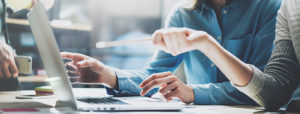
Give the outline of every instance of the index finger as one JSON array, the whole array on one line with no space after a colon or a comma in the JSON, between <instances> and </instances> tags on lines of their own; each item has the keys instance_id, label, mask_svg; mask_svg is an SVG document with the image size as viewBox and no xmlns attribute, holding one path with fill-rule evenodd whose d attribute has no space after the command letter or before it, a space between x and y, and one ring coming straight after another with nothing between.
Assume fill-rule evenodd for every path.
<instances>
[{"instance_id":1,"label":"index finger","mask_svg":"<svg viewBox=\"0 0 300 114\"><path fill-rule=\"evenodd\" d=\"M65 59L74 60L75 61L79 61L84 59L84 56L81 54L75 53L65 52L61 52L60 55Z\"/></svg>"},{"instance_id":2,"label":"index finger","mask_svg":"<svg viewBox=\"0 0 300 114\"><path fill-rule=\"evenodd\" d=\"M165 72L161 73L158 73L154 74L149 78L145 80L140 84L140 88L142 88L150 82L155 79L165 77L172 75L172 73L170 72Z\"/></svg>"}]
</instances>

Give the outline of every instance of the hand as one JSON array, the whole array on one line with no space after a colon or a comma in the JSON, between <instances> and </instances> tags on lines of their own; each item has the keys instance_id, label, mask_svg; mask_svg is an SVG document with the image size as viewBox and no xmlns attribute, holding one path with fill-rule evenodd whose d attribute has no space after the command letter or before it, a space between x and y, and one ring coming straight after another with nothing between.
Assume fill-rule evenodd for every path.
<instances>
[{"instance_id":1,"label":"hand","mask_svg":"<svg viewBox=\"0 0 300 114\"><path fill-rule=\"evenodd\" d=\"M173 100L172 99L173 97L177 97L178 98L183 102L188 104L194 102L194 95L193 88L184 84L183 82L176 77L170 72L163 72L165 73L161 73L153 74L152 76L145 80L140 84L140 88L144 88L143 89L140 94L143 95L144 95L151 90L156 87L161 87L159 90L159 91L164 97L167 101Z\"/></svg>"},{"instance_id":2,"label":"hand","mask_svg":"<svg viewBox=\"0 0 300 114\"><path fill-rule=\"evenodd\" d=\"M168 28L170 29L165 29L157 30L153 35L153 44L157 46L162 50L175 56L182 53L197 49L202 50L206 47L206 41L213 38L210 35L203 31L198 31L186 28Z\"/></svg>"},{"instance_id":3,"label":"hand","mask_svg":"<svg viewBox=\"0 0 300 114\"><path fill-rule=\"evenodd\" d=\"M15 62L14 58L16 55L12 48L5 43L1 41L0 42L0 78L8 78L12 76L14 77L18 76L18 70L16 65Z\"/></svg>"},{"instance_id":4,"label":"hand","mask_svg":"<svg viewBox=\"0 0 300 114\"><path fill-rule=\"evenodd\" d=\"M54 4L55 0L39 0L44 6L46 10L50 9ZM31 8L35 6L34 5L39 1L37 0L32 0L32 4Z\"/></svg>"},{"instance_id":5,"label":"hand","mask_svg":"<svg viewBox=\"0 0 300 114\"><path fill-rule=\"evenodd\" d=\"M117 78L113 70L107 66L106 66L101 62L95 59L81 54L66 52L62 52L61 55L63 58L68 59L73 61L66 63L66 66L72 69L72 71L67 71L69 75L70 74L76 74L79 76L77 77L73 77L72 79L76 82L95 83L99 83L106 84L108 87L115 88Z\"/></svg>"}]
</instances>

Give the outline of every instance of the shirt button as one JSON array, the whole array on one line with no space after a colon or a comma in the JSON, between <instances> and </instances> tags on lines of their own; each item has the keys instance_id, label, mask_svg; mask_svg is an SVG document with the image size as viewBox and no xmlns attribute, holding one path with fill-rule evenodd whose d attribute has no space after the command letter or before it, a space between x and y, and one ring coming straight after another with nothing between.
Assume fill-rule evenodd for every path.
<instances>
[{"instance_id":1,"label":"shirt button","mask_svg":"<svg viewBox=\"0 0 300 114\"><path fill-rule=\"evenodd\" d=\"M227 10L224 10L223 13L226 14L227 14Z\"/></svg>"},{"instance_id":2,"label":"shirt button","mask_svg":"<svg viewBox=\"0 0 300 114\"><path fill-rule=\"evenodd\" d=\"M214 67L215 65L216 64L211 64L211 67Z\"/></svg>"},{"instance_id":3,"label":"shirt button","mask_svg":"<svg viewBox=\"0 0 300 114\"><path fill-rule=\"evenodd\" d=\"M220 40L221 40L221 36L218 36L217 39Z\"/></svg>"}]
</instances>

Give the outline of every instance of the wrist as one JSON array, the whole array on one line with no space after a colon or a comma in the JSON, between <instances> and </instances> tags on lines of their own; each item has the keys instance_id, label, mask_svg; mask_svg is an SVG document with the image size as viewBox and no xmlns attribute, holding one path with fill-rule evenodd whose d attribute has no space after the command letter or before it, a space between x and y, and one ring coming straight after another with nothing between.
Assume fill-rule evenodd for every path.
<instances>
[{"instance_id":1,"label":"wrist","mask_svg":"<svg viewBox=\"0 0 300 114\"><path fill-rule=\"evenodd\" d=\"M206 55L207 55L207 53L211 52L216 45L218 45L218 44L214 38L208 35L208 37L203 38L203 40L199 46L198 49L200 51Z\"/></svg>"},{"instance_id":2,"label":"wrist","mask_svg":"<svg viewBox=\"0 0 300 114\"><path fill-rule=\"evenodd\" d=\"M105 82L104 82L107 86L108 84L108 87L115 89L117 84L117 77L115 71L111 68L107 66L105 66L104 71L107 73L102 73L105 75L103 75L105 79Z\"/></svg>"},{"instance_id":3,"label":"wrist","mask_svg":"<svg viewBox=\"0 0 300 114\"><path fill-rule=\"evenodd\" d=\"M189 90L188 94L189 93L191 93L189 98L191 98L185 103L189 104L194 102L195 101L195 97L193 89L191 86L187 86Z\"/></svg>"}]
</instances>

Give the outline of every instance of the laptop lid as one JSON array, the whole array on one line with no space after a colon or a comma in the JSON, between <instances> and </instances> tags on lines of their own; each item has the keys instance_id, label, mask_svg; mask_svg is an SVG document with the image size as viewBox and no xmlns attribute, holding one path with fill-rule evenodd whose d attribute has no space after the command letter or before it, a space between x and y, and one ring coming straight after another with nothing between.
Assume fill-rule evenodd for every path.
<instances>
[{"instance_id":1,"label":"laptop lid","mask_svg":"<svg viewBox=\"0 0 300 114\"><path fill-rule=\"evenodd\" d=\"M38 48L38 50L42 59L43 64L47 72L48 77L51 85L54 91L56 97L59 102L56 103L56 106L69 107L73 107L71 108L77 109L75 98L72 91L71 84L67 76L66 71L64 64L60 55L59 49L47 16L46 11L43 5L39 1L31 10L28 15L28 18L31 29Z\"/></svg>"},{"instance_id":2,"label":"laptop lid","mask_svg":"<svg viewBox=\"0 0 300 114\"><path fill-rule=\"evenodd\" d=\"M74 109L80 109L76 102L71 86L71 84L66 73L66 70L59 52L59 49L55 39L53 31L48 20L44 6L39 2L38 2L29 13L28 16L29 23L32 30L33 34L35 40L43 63L47 72L48 77L51 85L54 91L56 97L59 102L57 102L56 106L68 107L72 107ZM86 107L88 111L91 108L95 108L99 109L99 106L101 106L104 111L109 108L111 110L173 110L177 111L183 109L184 105L174 104L173 105L166 103L160 104L156 102L152 102L156 104L147 104L151 102L149 102L145 101L142 104L141 102L134 105L118 105L118 108L115 104L108 105L91 105L91 107ZM143 100L141 99L133 99L136 100Z\"/></svg>"}]
</instances>

